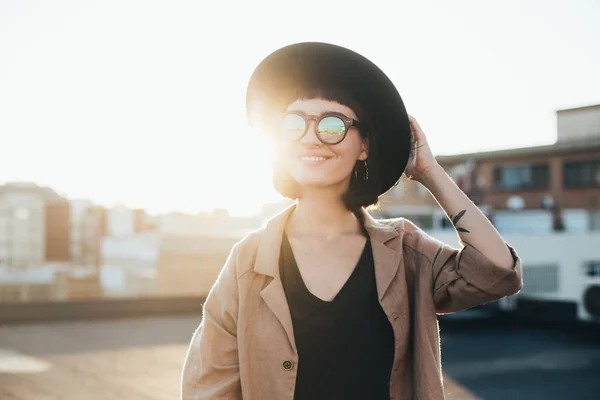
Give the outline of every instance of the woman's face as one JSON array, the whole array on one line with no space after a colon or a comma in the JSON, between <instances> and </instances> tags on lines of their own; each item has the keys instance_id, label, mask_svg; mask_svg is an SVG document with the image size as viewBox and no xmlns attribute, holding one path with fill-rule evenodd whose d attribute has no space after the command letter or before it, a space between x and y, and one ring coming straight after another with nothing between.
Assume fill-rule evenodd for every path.
<instances>
[{"instance_id":1,"label":"woman's face","mask_svg":"<svg viewBox=\"0 0 600 400\"><path fill-rule=\"evenodd\" d=\"M344 139L340 143L332 145L322 143L318 138L316 132L316 121L312 120L308 122L308 131L300 140L296 141L279 140L277 147L277 157L281 167L303 187L318 187L343 186L343 191L347 188L357 160L366 160L368 152L367 141L361 137L356 127L350 127ZM300 112L306 115L317 116L330 112L340 113L351 119L359 120L352 109L336 102L320 99L304 99L295 101L287 107L287 112Z\"/></svg>"}]
</instances>

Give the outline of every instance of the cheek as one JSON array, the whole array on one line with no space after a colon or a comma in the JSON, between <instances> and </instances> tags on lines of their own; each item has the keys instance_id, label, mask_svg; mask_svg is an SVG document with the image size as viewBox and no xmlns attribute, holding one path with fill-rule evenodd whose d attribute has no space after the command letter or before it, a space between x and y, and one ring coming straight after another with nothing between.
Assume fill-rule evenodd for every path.
<instances>
[{"instance_id":1,"label":"cheek","mask_svg":"<svg viewBox=\"0 0 600 400\"><path fill-rule=\"evenodd\" d=\"M353 145L346 145L342 142L339 146L332 147L332 151L336 156L329 172L334 179L343 179L352 174L360 151Z\"/></svg>"},{"instance_id":2,"label":"cheek","mask_svg":"<svg viewBox=\"0 0 600 400\"><path fill-rule=\"evenodd\" d=\"M352 137L351 140L344 141L338 145L333 147L332 149L336 154L340 162L345 165L354 165L358 159L361 153L362 147L362 142L357 138Z\"/></svg>"}]
</instances>

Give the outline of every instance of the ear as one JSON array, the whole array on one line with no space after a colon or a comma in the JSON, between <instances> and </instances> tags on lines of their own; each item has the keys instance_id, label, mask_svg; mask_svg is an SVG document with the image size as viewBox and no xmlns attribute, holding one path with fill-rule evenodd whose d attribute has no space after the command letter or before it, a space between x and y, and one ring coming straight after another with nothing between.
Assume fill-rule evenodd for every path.
<instances>
[{"instance_id":1,"label":"ear","mask_svg":"<svg viewBox=\"0 0 600 400\"><path fill-rule=\"evenodd\" d=\"M361 142L361 152L359 155L358 160L364 161L365 160L368 158L369 146L369 142L368 138L364 138Z\"/></svg>"}]
</instances>

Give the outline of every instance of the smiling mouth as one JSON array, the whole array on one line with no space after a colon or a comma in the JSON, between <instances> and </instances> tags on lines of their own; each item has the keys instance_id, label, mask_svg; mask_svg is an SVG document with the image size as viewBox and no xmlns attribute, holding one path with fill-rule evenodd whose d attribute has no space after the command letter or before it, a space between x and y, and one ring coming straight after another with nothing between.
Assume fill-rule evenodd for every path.
<instances>
[{"instance_id":1,"label":"smiling mouth","mask_svg":"<svg viewBox=\"0 0 600 400\"><path fill-rule=\"evenodd\" d=\"M298 159L305 165L319 165L325 162L329 159L329 157L313 156L303 156Z\"/></svg>"},{"instance_id":2,"label":"smiling mouth","mask_svg":"<svg viewBox=\"0 0 600 400\"><path fill-rule=\"evenodd\" d=\"M313 156L304 156L300 157L301 162L302 161L309 162L313 162L324 161L328 159L327 157Z\"/></svg>"}]
</instances>

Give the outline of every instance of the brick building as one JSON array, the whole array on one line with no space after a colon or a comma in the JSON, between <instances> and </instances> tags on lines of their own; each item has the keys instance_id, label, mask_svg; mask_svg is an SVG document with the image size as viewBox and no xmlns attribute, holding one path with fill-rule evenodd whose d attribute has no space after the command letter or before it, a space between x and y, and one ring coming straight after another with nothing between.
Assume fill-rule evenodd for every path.
<instances>
[{"instance_id":1,"label":"brick building","mask_svg":"<svg viewBox=\"0 0 600 400\"><path fill-rule=\"evenodd\" d=\"M87 296L96 297L101 295L98 277L94 269L100 264L100 214L93 212L96 208L87 204L78 204L67 199L49 188L30 183L14 182L0 186L0 301L21 301L54 300ZM87 275L82 273L87 266L92 269Z\"/></svg>"},{"instance_id":2,"label":"brick building","mask_svg":"<svg viewBox=\"0 0 600 400\"><path fill-rule=\"evenodd\" d=\"M438 157L438 161L467 195L487 213L510 217L510 213L519 212L523 215L533 216L538 211L538 220L551 218L556 228L566 217L571 225L592 230L600 229L600 105L557 111L557 142L550 145ZM418 184L404 179L382 201L383 208L378 212L383 216L406 216L423 226L435 228L446 224L444 214L430 194Z\"/></svg>"}]
</instances>

